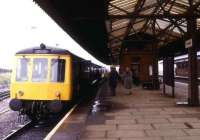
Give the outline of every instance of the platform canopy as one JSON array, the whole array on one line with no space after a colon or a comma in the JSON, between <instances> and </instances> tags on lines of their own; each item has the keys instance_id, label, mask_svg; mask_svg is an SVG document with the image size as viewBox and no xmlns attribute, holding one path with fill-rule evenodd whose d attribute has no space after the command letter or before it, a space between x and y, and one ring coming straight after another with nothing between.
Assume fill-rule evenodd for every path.
<instances>
[{"instance_id":1,"label":"platform canopy","mask_svg":"<svg viewBox=\"0 0 200 140\"><path fill-rule=\"evenodd\" d=\"M200 5L200 0L33 0L49 15L68 33L84 48L100 60L108 64L112 62L117 62L124 50L123 42L136 42L136 44L140 44L141 42L150 44L154 43L159 48L181 38L186 35L187 29L187 20L191 18L197 19L197 30L200 26Z\"/></svg>"}]
</instances>

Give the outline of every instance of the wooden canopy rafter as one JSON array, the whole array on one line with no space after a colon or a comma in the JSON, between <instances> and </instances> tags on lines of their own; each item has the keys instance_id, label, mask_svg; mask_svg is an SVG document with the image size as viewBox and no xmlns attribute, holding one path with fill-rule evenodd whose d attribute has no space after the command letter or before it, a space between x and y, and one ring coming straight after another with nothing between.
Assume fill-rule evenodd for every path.
<instances>
[{"instance_id":1,"label":"wooden canopy rafter","mask_svg":"<svg viewBox=\"0 0 200 140\"><path fill-rule=\"evenodd\" d=\"M162 45L177 39L183 36L187 31L186 25L188 17L189 19L191 15L200 18L200 2L197 0L167 0L163 1L159 0L126 0L122 1L116 0L110 0L108 3L108 19L111 24L111 31L107 33L109 37L114 35L114 38L108 40L108 43L110 43L110 48L112 53L119 54L117 57L119 59L120 55L123 53L123 49L122 44L126 37L132 34L136 36L136 40L145 40L145 39L136 34L141 33L146 33L152 35L158 41L157 45ZM121 24L119 28L117 28L115 22L116 21L124 20L122 21L125 22ZM116 44L112 42L117 42L120 49L116 49L116 45L115 47L111 47Z\"/></svg>"}]
</instances>

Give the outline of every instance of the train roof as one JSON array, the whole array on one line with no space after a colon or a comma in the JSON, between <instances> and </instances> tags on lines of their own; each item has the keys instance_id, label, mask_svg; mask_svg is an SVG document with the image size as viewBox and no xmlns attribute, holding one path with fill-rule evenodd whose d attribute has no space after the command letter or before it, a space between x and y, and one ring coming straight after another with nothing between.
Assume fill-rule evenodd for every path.
<instances>
[{"instance_id":1,"label":"train roof","mask_svg":"<svg viewBox=\"0 0 200 140\"><path fill-rule=\"evenodd\" d=\"M97 67L97 66L100 67L102 66L99 66L93 63L89 60L83 59L85 58L80 58L80 57L73 54L69 51L68 50L54 47L46 46L45 44L41 43L40 46L33 47L21 50L16 53L17 54L56 54L65 55L69 54L67 55L72 55L75 61L79 60L79 61L90 64Z\"/></svg>"},{"instance_id":2,"label":"train roof","mask_svg":"<svg viewBox=\"0 0 200 140\"><path fill-rule=\"evenodd\" d=\"M63 55L67 54L71 54L72 53L67 50L59 48L52 47L46 46L46 45L42 43L42 44L39 45L41 46L38 46L26 49L21 50L16 53L17 54L63 54Z\"/></svg>"},{"instance_id":3,"label":"train roof","mask_svg":"<svg viewBox=\"0 0 200 140\"><path fill-rule=\"evenodd\" d=\"M188 54L184 54L186 55L182 55L175 57L174 58L175 63L188 61ZM198 51L197 54L197 59L200 60L200 51ZM163 62L163 60L159 61L159 64L162 64Z\"/></svg>"},{"instance_id":4,"label":"train roof","mask_svg":"<svg viewBox=\"0 0 200 140\"><path fill-rule=\"evenodd\" d=\"M189 61L188 60L188 54L184 55L183 55L176 57L175 56L175 61L176 63L181 62ZM197 54L197 59L200 60L200 51L198 51Z\"/></svg>"}]
</instances>

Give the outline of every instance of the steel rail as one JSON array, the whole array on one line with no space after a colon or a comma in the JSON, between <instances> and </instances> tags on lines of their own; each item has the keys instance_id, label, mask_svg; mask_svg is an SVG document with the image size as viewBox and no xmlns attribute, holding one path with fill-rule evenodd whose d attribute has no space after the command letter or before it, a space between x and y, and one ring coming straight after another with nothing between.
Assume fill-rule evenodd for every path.
<instances>
[{"instance_id":1,"label":"steel rail","mask_svg":"<svg viewBox=\"0 0 200 140\"><path fill-rule=\"evenodd\" d=\"M33 127L33 124L35 124L31 121L27 122L27 123L23 125L19 125L19 127L18 125L19 129L11 130L11 133L7 135L7 136L2 139L3 140L10 140L15 138L13 137L15 137L21 132L26 131L24 130L32 127Z\"/></svg>"},{"instance_id":2,"label":"steel rail","mask_svg":"<svg viewBox=\"0 0 200 140\"><path fill-rule=\"evenodd\" d=\"M7 91L6 91L1 92L0 90L0 101L1 101L8 98L9 96L10 91L8 89Z\"/></svg>"}]
</instances>

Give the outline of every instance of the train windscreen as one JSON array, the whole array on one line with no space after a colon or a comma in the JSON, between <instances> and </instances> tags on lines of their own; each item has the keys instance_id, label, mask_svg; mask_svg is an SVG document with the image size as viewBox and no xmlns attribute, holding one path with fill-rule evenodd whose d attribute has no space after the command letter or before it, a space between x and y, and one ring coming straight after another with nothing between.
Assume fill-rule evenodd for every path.
<instances>
[{"instance_id":1,"label":"train windscreen","mask_svg":"<svg viewBox=\"0 0 200 140\"><path fill-rule=\"evenodd\" d=\"M64 82L65 80L65 60L63 59L52 59L51 62L51 82Z\"/></svg>"},{"instance_id":2,"label":"train windscreen","mask_svg":"<svg viewBox=\"0 0 200 140\"><path fill-rule=\"evenodd\" d=\"M32 75L32 81L35 82L46 82L48 78L48 59L46 58L34 58L33 60Z\"/></svg>"},{"instance_id":3,"label":"train windscreen","mask_svg":"<svg viewBox=\"0 0 200 140\"><path fill-rule=\"evenodd\" d=\"M30 61L30 59L26 58L21 58L17 59L16 76L16 81L23 82L28 81L28 64Z\"/></svg>"}]
</instances>

